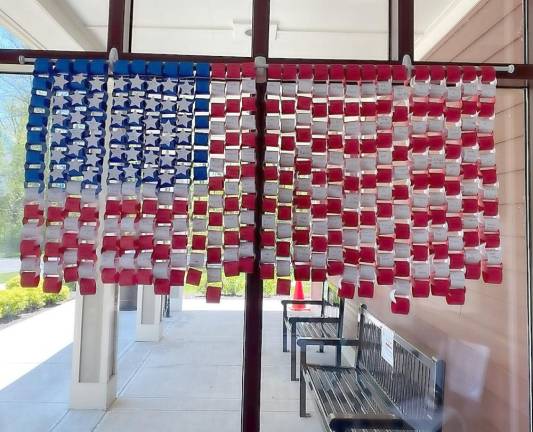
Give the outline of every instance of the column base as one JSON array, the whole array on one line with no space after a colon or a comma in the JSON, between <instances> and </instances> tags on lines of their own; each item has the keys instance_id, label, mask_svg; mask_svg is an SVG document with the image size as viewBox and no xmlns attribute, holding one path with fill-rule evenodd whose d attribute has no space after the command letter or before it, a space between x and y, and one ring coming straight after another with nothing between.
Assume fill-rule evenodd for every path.
<instances>
[{"instance_id":1,"label":"column base","mask_svg":"<svg viewBox=\"0 0 533 432\"><path fill-rule=\"evenodd\" d=\"M170 311L181 312L183 309L184 287L182 286L171 287L170 302Z\"/></svg>"},{"instance_id":2,"label":"column base","mask_svg":"<svg viewBox=\"0 0 533 432\"><path fill-rule=\"evenodd\" d=\"M71 387L69 409L79 409L88 410L92 409L103 410L107 410L112 404L116 398L117 379L115 374L107 383L74 383Z\"/></svg>"},{"instance_id":3,"label":"column base","mask_svg":"<svg viewBox=\"0 0 533 432\"><path fill-rule=\"evenodd\" d=\"M137 325L136 332L136 342L159 342L161 338L162 334L162 326L160 322L155 324L143 324Z\"/></svg>"}]
</instances>

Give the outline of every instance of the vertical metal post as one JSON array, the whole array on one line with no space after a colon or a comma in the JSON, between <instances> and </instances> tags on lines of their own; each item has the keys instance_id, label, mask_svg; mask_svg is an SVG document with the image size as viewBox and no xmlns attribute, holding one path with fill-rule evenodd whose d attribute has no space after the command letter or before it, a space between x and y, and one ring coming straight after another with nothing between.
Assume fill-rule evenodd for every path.
<instances>
[{"instance_id":1,"label":"vertical metal post","mask_svg":"<svg viewBox=\"0 0 533 432\"><path fill-rule=\"evenodd\" d=\"M260 275L260 245L262 221L262 207L264 183L264 177L263 166L265 150L265 126L266 116L265 105L266 79L256 79L256 122L257 126L256 147L256 191L254 251L255 256L253 273L246 275L245 301L243 364L243 375L241 428L242 432L259 432L260 427L261 356L262 338L263 285ZM268 58L268 52L270 4L269 0L254 0L253 5L252 32L252 56Z\"/></svg>"},{"instance_id":2,"label":"vertical metal post","mask_svg":"<svg viewBox=\"0 0 533 432\"><path fill-rule=\"evenodd\" d=\"M108 32L107 47L108 53L113 48L117 49L120 58L121 53L130 51L131 43L131 32L133 5L133 0L109 0Z\"/></svg>"},{"instance_id":3,"label":"vertical metal post","mask_svg":"<svg viewBox=\"0 0 533 432\"><path fill-rule=\"evenodd\" d=\"M414 61L414 0L389 0L389 59L399 61L405 54L409 55Z\"/></svg>"},{"instance_id":4,"label":"vertical metal post","mask_svg":"<svg viewBox=\"0 0 533 432\"><path fill-rule=\"evenodd\" d=\"M533 163L531 156L530 144L531 138L531 126L533 123L533 113L531 109L533 102L533 75L527 82L527 86L525 90L525 116L524 120L525 128L525 170L526 192L526 238L527 280L528 334L528 343L530 356L528 356L529 378L529 388L532 389L533 381L533 312L533 274L532 270L533 260L533 249L532 226L533 202L532 181ZM523 1L524 31L524 63L529 64L533 56L533 36L529 34L530 27L529 25L533 16L533 9L530 0ZM529 395L529 430L533 432L533 389Z\"/></svg>"}]
</instances>

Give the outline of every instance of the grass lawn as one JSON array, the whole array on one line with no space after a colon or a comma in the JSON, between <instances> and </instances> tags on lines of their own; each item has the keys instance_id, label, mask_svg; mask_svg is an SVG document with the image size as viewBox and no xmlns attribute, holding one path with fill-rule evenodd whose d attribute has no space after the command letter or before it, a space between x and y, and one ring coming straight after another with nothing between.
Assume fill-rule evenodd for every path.
<instances>
[{"instance_id":1,"label":"grass lawn","mask_svg":"<svg viewBox=\"0 0 533 432\"><path fill-rule=\"evenodd\" d=\"M6 281L19 274L19 272L8 272L6 273L0 273L0 283L5 283Z\"/></svg>"}]
</instances>

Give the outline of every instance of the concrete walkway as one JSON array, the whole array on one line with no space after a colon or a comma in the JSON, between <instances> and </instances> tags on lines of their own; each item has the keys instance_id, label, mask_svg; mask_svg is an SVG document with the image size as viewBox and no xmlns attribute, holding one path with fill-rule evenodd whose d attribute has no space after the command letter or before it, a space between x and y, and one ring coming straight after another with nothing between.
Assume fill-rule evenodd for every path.
<instances>
[{"instance_id":1,"label":"concrete walkway","mask_svg":"<svg viewBox=\"0 0 533 432\"><path fill-rule=\"evenodd\" d=\"M160 343L134 343L135 312L120 312L119 328L118 398L109 411L74 411L68 409L71 355L74 315L74 301L68 302L0 331L0 432L86 432L93 431L105 432L135 431L238 432L240 428L243 308L243 299L224 299L220 305L207 305L203 299L185 299L183 312L173 312L171 319L165 319L164 337ZM323 430L317 414L313 413L312 418L300 419L298 415L298 384L289 382L289 353L281 353L281 307L278 299L266 299L265 303L263 341L262 432L319 432ZM317 358L329 355L314 353ZM313 404L307 406L312 410Z\"/></svg>"}]
</instances>

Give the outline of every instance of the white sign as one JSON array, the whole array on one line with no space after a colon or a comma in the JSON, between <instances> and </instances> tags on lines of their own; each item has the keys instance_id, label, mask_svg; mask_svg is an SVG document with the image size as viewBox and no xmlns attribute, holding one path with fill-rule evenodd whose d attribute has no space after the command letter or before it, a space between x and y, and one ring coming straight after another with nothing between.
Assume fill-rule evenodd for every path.
<instances>
[{"instance_id":1,"label":"white sign","mask_svg":"<svg viewBox=\"0 0 533 432\"><path fill-rule=\"evenodd\" d=\"M381 355L383 359L393 367L394 367L394 331L384 326L381 329Z\"/></svg>"}]
</instances>

